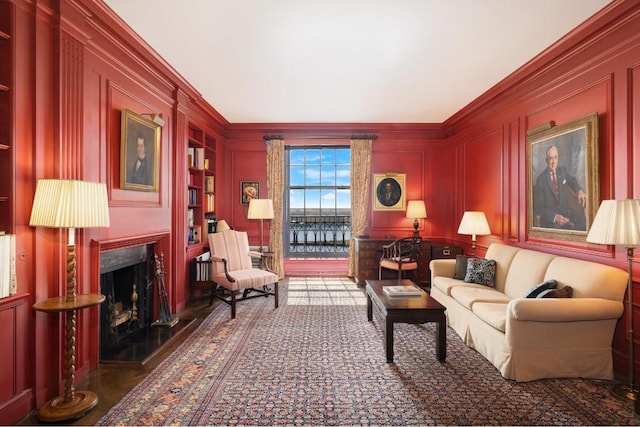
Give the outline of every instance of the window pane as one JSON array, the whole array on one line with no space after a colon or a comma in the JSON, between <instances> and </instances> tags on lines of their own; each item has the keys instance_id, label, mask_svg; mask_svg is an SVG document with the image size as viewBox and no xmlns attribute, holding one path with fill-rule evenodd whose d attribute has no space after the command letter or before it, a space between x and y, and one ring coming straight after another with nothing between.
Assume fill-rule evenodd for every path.
<instances>
[{"instance_id":1,"label":"window pane","mask_svg":"<svg viewBox=\"0 0 640 427\"><path fill-rule=\"evenodd\" d=\"M335 164L335 149L323 149L322 152L322 164L324 165L331 164L331 165Z\"/></svg>"},{"instance_id":2,"label":"window pane","mask_svg":"<svg viewBox=\"0 0 640 427\"><path fill-rule=\"evenodd\" d=\"M335 166L331 165L332 166L322 166L321 169L321 185L324 186L335 186L336 184L335 170Z\"/></svg>"},{"instance_id":3,"label":"window pane","mask_svg":"<svg viewBox=\"0 0 640 427\"><path fill-rule=\"evenodd\" d=\"M349 209L350 211L351 205L350 190L346 190L340 189L338 190L337 191L337 208L340 209Z\"/></svg>"},{"instance_id":4,"label":"window pane","mask_svg":"<svg viewBox=\"0 0 640 427\"><path fill-rule=\"evenodd\" d=\"M290 164L293 165L304 165L305 150L291 150L290 153Z\"/></svg>"},{"instance_id":5,"label":"window pane","mask_svg":"<svg viewBox=\"0 0 640 427\"><path fill-rule=\"evenodd\" d=\"M306 189L305 192L305 207L308 211L308 209L314 209L316 210L320 208L320 190L314 189Z\"/></svg>"},{"instance_id":6,"label":"window pane","mask_svg":"<svg viewBox=\"0 0 640 427\"><path fill-rule=\"evenodd\" d=\"M332 190L322 190L321 204L322 212L323 216L329 215L333 216L335 207L336 197L336 192L333 188Z\"/></svg>"},{"instance_id":7,"label":"window pane","mask_svg":"<svg viewBox=\"0 0 640 427\"><path fill-rule=\"evenodd\" d=\"M300 209L304 208L304 190L299 189L301 190L293 189L295 190L290 190L289 195L290 201L289 199L290 208L293 209Z\"/></svg>"},{"instance_id":8,"label":"window pane","mask_svg":"<svg viewBox=\"0 0 640 427\"><path fill-rule=\"evenodd\" d=\"M303 186L305 182L304 183L305 177L305 172L304 174L305 169L304 166L291 166L290 169L290 181L289 181L291 186Z\"/></svg>"},{"instance_id":9,"label":"window pane","mask_svg":"<svg viewBox=\"0 0 640 427\"><path fill-rule=\"evenodd\" d=\"M306 150L306 164L309 165L319 165L320 163L321 158L320 154L320 150L314 149L309 149L311 150Z\"/></svg>"},{"instance_id":10,"label":"window pane","mask_svg":"<svg viewBox=\"0 0 640 427\"><path fill-rule=\"evenodd\" d=\"M305 173L306 180L305 185L308 186L316 186L320 185L320 166L307 166Z\"/></svg>"},{"instance_id":11,"label":"window pane","mask_svg":"<svg viewBox=\"0 0 640 427\"><path fill-rule=\"evenodd\" d=\"M337 149L336 152L336 164L343 165L350 165L350 149Z\"/></svg>"},{"instance_id":12,"label":"window pane","mask_svg":"<svg viewBox=\"0 0 640 427\"><path fill-rule=\"evenodd\" d=\"M350 186L350 166L337 166L336 169L336 185L341 186Z\"/></svg>"}]
</instances>

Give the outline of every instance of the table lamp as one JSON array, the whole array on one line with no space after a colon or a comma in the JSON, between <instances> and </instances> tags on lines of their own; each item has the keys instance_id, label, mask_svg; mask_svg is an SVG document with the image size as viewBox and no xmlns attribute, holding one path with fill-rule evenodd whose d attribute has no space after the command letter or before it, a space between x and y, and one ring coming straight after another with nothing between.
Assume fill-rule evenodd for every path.
<instances>
[{"instance_id":1,"label":"table lamp","mask_svg":"<svg viewBox=\"0 0 640 427\"><path fill-rule=\"evenodd\" d=\"M459 226L457 233L472 236L472 256L475 257L476 237L478 235L489 235L491 232L484 212L480 211L465 211Z\"/></svg>"},{"instance_id":2,"label":"table lamp","mask_svg":"<svg viewBox=\"0 0 640 427\"><path fill-rule=\"evenodd\" d=\"M419 224L419 219L427 218L425 203L421 200L413 200L408 202L406 216L408 218L414 218L414 223L413 225L414 229L413 236L418 238L419 234L418 230Z\"/></svg>"},{"instance_id":3,"label":"table lamp","mask_svg":"<svg viewBox=\"0 0 640 427\"><path fill-rule=\"evenodd\" d=\"M75 369L75 338L76 310L99 304L105 299L104 295L98 294L76 295L75 228L106 227L110 225L106 184L82 181L57 179L40 179L37 184L29 225L53 228L68 228L66 279L66 292L64 296L56 297L34 304L35 310L51 313L65 312L66 316L64 359L65 357L65 390L64 395L53 398L43 405L38 412L38 418L43 421L51 422L80 417L97 404L98 399L95 393L88 391L75 391L73 386Z\"/></svg>"},{"instance_id":4,"label":"table lamp","mask_svg":"<svg viewBox=\"0 0 640 427\"><path fill-rule=\"evenodd\" d=\"M638 390L636 386L635 379L634 337L633 322L633 297L632 274L632 262L635 246L640 245L640 200L634 199L627 199L623 200L606 200L602 201L587 235L586 242L614 245L623 245L626 251L628 266L628 277L627 288L628 308L627 312L628 322L629 357L628 384L614 387L611 391L612 395L624 400L635 401L638 397Z\"/></svg>"},{"instance_id":5,"label":"table lamp","mask_svg":"<svg viewBox=\"0 0 640 427\"><path fill-rule=\"evenodd\" d=\"M273 204L271 199L251 199L249 205L247 217L249 219L260 219L260 246L259 251L263 253L263 219L273 219L274 217Z\"/></svg>"}]
</instances>

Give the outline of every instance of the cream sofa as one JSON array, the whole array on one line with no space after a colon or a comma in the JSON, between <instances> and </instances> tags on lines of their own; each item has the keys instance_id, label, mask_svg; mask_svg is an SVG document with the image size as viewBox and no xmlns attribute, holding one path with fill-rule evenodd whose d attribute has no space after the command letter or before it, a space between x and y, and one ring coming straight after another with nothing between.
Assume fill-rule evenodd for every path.
<instances>
[{"instance_id":1,"label":"cream sofa","mask_svg":"<svg viewBox=\"0 0 640 427\"><path fill-rule=\"evenodd\" d=\"M488 286L468 283L454 278L456 259L434 260L430 263L432 275L431 296L446 306L448 325L452 327L468 346L475 349L491 362L505 378L520 381L559 377L575 377L613 379L612 340L616 323L623 313L623 301L628 276L623 270L605 265L494 243L487 250L485 258L497 261L495 289ZM553 279L558 282L558 288L570 285L573 289L573 298L524 298L528 291L544 281Z\"/></svg>"}]
</instances>

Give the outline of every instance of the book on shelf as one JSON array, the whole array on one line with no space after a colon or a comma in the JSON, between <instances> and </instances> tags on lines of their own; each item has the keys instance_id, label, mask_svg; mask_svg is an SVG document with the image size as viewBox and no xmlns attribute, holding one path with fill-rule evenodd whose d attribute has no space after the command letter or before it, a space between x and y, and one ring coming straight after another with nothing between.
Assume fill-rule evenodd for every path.
<instances>
[{"instance_id":1,"label":"book on shelf","mask_svg":"<svg viewBox=\"0 0 640 427\"><path fill-rule=\"evenodd\" d=\"M193 168L195 167L195 148L193 147L188 147L188 154L187 158L188 162L188 167Z\"/></svg>"},{"instance_id":2,"label":"book on shelf","mask_svg":"<svg viewBox=\"0 0 640 427\"><path fill-rule=\"evenodd\" d=\"M407 297L422 296L423 292L422 290L418 288L414 285L407 286L401 285L395 286L383 286L383 291L387 296L392 297Z\"/></svg>"},{"instance_id":3,"label":"book on shelf","mask_svg":"<svg viewBox=\"0 0 640 427\"><path fill-rule=\"evenodd\" d=\"M196 168L201 169L205 169L204 156L204 148L202 147L196 147L195 150L196 154L195 158Z\"/></svg>"},{"instance_id":4,"label":"book on shelf","mask_svg":"<svg viewBox=\"0 0 640 427\"><path fill-rule=\"evenodd\" d=\"M2 234L0 237L0 298L4 298L15 294L17 291L16 264L15 259L16 244L15 235L11 234Z\"/></svg>"},{"instance_id":5,"label":"book on shelf","mask_svg":"<svg viewBox=\"0 0 640 427\"><path fill-rule=\"evenodd\" d=\"M212 194L206 194L205 197L206 205L205 203L206 210L207 212L211 212L215 211L215 196Z\"/></svg>"},{"instance_id":6,"label":"book on shelf","mask_svg":"<svg viewBox=\"0 0 640 427\"><path fill-rule=\"evenodd\" d=\"M195 223L195 214L194 209L188 209L188 226L193 226Z\"/></svg>"},{"instance_id":7,"label":"book on shelf","mask_svg":"<svg viewBox=\"0 0 640 427\"><path fill-rule=\"evenodd\" d=\"M206 281L210 280L210 264L203 262L211 259L211 253L208 251L204 253L195 257L194 260L200 262L194 263L195 271L194 270L195 275L194 279L197 281Z\"/></svg>"},{"instance_id":8,"label":"book on shelf","mask_svg":"<svg viewBox=\"0 0 640 427\"><path fill-rule=\"evenodd\" d=\"M210 193L214 193L214 176L209 175L205 177L205 192Z\"/></svg>"}]
</instances>

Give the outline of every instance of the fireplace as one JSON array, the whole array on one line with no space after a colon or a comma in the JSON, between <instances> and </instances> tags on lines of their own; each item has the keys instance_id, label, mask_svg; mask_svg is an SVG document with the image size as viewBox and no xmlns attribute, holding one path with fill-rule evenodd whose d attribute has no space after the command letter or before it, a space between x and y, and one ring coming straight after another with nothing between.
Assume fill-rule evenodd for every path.
<instances>
[{"instance_id":1,"label":"fireplace","mask_svg":"<svg viewBox=\"0 0 640 427\"><path fill-rule=\"evenodd\" d=\"M128 247L100 252L100 292L107 298L100 308L100 360L112 360L114 352L121 352L123 347L131 347L133 341L138 340L140 332L150 327L153 321L154 309L154 244L145 244L132 247Z\"/></svg>"}]
</instances>

